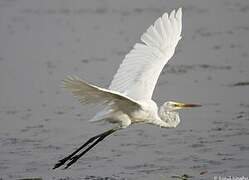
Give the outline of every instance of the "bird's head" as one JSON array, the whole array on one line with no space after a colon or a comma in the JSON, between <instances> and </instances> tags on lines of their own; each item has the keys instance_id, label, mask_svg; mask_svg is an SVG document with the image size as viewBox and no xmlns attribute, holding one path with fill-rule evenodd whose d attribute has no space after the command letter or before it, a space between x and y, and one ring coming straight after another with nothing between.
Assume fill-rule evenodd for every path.
<instances>
[{"instance_id":1,"label":"bird's head","mask_svg":"<svg viewBox=\"0 0 249 180\"><path fill-rule=\"evenodd\" d=\"M161 107L159 111L159 115L161 119L162 120L167 123L167 127L176 127L180 122L180 120L179 113L175 111L186 108L199 107L202 105L194 104L189 104L177 102L171 101L167 101L169 102L165 102Z\"/></svg>"}]
</instances>

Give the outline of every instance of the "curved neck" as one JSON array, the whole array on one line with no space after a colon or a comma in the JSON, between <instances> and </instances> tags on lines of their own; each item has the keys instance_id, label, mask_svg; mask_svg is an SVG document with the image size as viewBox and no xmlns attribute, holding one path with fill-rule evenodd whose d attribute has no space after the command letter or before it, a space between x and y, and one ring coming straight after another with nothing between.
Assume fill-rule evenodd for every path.
<instances>
[{"instance_id":1,"label":"curved neck","mask_svg":"<svg viewBox=\"0 0 249 180\"><path fill-rule=\"evenodd\" d=\"M167 125L164 126L167 126L169 128L175 128L180 122L179 113L177 112L164 107L165 106L162 106L159 111L159 116L162 121Z\"/></svg>"}]
</instances>

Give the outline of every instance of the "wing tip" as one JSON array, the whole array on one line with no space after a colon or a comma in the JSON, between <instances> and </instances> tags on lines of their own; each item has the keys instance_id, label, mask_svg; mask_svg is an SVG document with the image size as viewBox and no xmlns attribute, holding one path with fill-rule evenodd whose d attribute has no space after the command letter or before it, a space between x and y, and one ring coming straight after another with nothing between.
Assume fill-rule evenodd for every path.
<instances>
[{"instance_id":1,"label":"wing tip","mask_svg":"<svg viewBox=\"0 0 249 180\"><path fill-rule=\"evenodd\" d=\"M176 10L174 8L170 13L169 18L170 16L170 20L171 19L175 18L175 14Z\"/></svg>"},{"instance_id":2,"label":"wing tip","mask_svg":"<svg viewBox=\"0 0 249 180\"><path fill-rule=\"evenodd\" d=\"M182 19L182 7L178 8L178 9L175 16L176 16L177 19Z\"/></svg>"},{"instance_id":3,"label":"wing tip","mask_svg":"<svg viewBox=\"0 0 249 180\"><path fill-rule=\"evenodd\" d=\"M167 17L167 20L170 16L172 18L176 17L179 18L177 17L181 18L182 16L182 9L184 8L180 7L178 9L174 9L168 13L169 12L165 12L161 17L161 18L166 19Z\"/></svg>"},{"instance_id":4,"label":"wing tip","mask_svg":"<svg viewBox=\"0 0 249 180\"><path fill-rule=\"evenodd\" d=\"M78 76L74 75L67 75L65 79L61 80L62 82L62 88L69 89L71 89L74 84L78 81L82 81Z\"/></svg>"}]
</instances>

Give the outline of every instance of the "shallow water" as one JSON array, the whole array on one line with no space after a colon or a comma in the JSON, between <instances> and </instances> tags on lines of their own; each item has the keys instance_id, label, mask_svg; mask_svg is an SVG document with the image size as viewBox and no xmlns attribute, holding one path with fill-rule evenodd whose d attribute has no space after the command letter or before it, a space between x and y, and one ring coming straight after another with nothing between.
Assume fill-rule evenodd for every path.
<instances>
[{"instance_id":1,"label":"shallow water","mask_svg":"<svg viewBox=\"0 0 249 180\"><path fill-rule=\"evenodd\" d=\"M119 179L159 179L172 179L171 176L187 174L193 179L211 179L215 176L249 176L249 100L248 96L249 64L248 54L249 44L249 4L247 0L193 1L143 1L139 0L131 1L112 0L106 1L95 0L91 1L33 1L1 0L0 5L0 164L0 177L4 179L14 179L30 177L40 177L44 179ZM167 100L172 100L203 104L203 108L181 111L182 123L175 129L163 129L146 125L137 125L119 132L107 139L68 170L52 170L53 165L60 159L90 137L109 128L109 124L92 124L87 121L97 109L82 107L71 95L60 88L60 82L66 75L75 74L88 81L107 87L124 56L138 40L142 32L160 15L180 6L183 6L183 38L180 42L175 55L164 69L154 93L154 99L160 104Z\"/></svg>"}]
</instances>

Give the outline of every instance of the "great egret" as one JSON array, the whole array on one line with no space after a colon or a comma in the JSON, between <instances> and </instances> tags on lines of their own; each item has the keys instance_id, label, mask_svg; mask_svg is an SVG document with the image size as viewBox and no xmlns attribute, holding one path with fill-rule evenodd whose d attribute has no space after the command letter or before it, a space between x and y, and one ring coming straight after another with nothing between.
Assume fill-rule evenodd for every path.
<instances>
[{"instance_id":1,"label":"great egret","mask_svg":"<svg viewBox=\"0 0 249 180\"><path fill-rule=\"evenodd\" d=\"M159 112L157 105L152 99L153 91L159 76L164 66L169 60L173 56L176 46L181 38L182 24L182 10L180 7L177 11L173 10L169 15L165 13L155 21L154 25L151 25L141 37L142 43L136 43L132 50L127 54L114 77L108 89L102 88L91 84L75 76L68 77L63 80L64 87L72 91L73 95L77 97L81 103L86 104L92 103L105 105L105 108L93 117L92 122L101 121L107 121L118 125L114 128L91 138L83 145L68 156L58 161L53 168L55 169L63 165L67 162L65 168L69 167L98 143L108 136L116 131L127 127L136 123L144 123L153 124L165 128L175 128L180 122L179 113L175 111L187 107L195 107L200 106L195 104L188 104L170 101L166 102L160 107ZM79 153L84 147L88 147L83 152Z\"/></svg>"}]
</instances>

